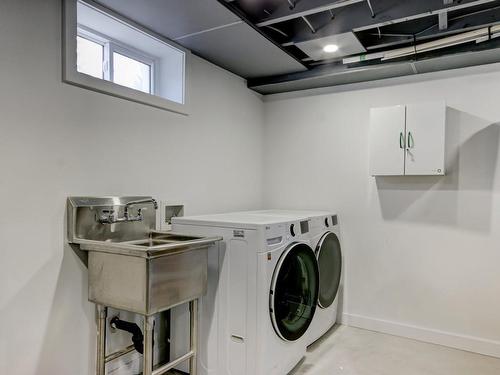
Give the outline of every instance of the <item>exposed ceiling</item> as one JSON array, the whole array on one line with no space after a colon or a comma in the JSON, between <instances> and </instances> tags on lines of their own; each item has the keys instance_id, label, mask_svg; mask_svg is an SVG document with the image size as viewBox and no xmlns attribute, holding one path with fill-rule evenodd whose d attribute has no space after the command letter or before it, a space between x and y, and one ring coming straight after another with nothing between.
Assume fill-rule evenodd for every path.
<instances>
[{"instance_id":1,"label":"exposed ceiling","mask_svg":"<svg viewBox=\"0 0 500 375\"><path fill-rule=\"evenodd\" d=\"M307 69L301 62L278 47L216 0L97 0L100 4L176 42L208 60L233 72L245 78L250 78L304 71Z\"/></svg>"},{"instance_id":2,"label":"exposed ceiling","mask_svg":"<svg viewBox=\"0 0 500 375\"><path fill-rule=\"evenodd\" d=\"M500 24L500 0L241 0L98 0L101 4L175 41L203 57L247 79L249 87L264 94L370 80L500 61L500 28L489 27ZM330 45L331 52L324 52L325 45ZM473 34L463 34L475 30Z\"/></svg>"}]
</instances>

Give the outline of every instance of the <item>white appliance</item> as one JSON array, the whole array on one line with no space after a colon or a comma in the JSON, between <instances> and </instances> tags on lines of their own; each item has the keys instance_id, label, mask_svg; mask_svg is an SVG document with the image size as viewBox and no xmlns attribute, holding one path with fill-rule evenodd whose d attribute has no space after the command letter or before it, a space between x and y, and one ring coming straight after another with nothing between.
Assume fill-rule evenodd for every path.
<instances>
[{"instance_id":1,"label":"white appliance","mask_svg":"<svg viewBox=\"0 0 500 375\"><path fill-rule=\"evenodd\" d=\"M339 298L339 291L341 290L343 265L343 259L340 241L340 234L337 215L329 212L310 212L310 231L311 245L315 252L318 262L320 278L320 288L318 300L318 306L307 336L308 346L320 338L336 323Z\"/></svg>"},{"instance_id":2,"label":"white appliance","mask_svg":"<svg viewBox=\"0 0 500 375\"><path fill-rule=\"evenodd\" d=\"M233 375L285 375L299 362L305 353L307 333L315 312L319 289L319 272L315 254L309 244L309 217L267 215L248 212L176 218L172 222L174 231L187 234L218 234L224 239L209 251L208 293L200 302L199 369L200 374Z\"/></svg>"},{"instance_id":3,"label":"white appliance","mask_svg":"<svg viewBox=\"0 0 500 375\"><path fill-rule=\"evenodd\" d=\"M260 210L253 213L264 215L306 217L309 219L310 226L309 230L311 246L315 252L318 264L320 277L320 289L318 299L318 305L312 323L309 328L306 339L306 345L308 346L323 336L336 323L339 295L339 290L341 289L343 265L343 259L340 241L340 234L337 215L327 211L293 210Z\"/></svg>"}]
</instances>

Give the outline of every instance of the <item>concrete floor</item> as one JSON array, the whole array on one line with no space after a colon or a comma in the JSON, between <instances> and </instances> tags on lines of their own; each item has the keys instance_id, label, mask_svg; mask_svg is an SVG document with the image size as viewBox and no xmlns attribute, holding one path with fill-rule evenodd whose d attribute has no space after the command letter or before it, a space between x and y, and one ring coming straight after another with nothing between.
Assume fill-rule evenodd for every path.
<instances>
[{"instance_id":1,"label":"concrete floor","mask_svg":"<svg viewBox=\"0 0 500 375\"><path fill-rule=\"evenodd\" d=\"M336 326L321 339L310 347L305 358L289 375L299 375L442 375L500 375L500 359L403 338L360 329L344 326Z\"/></svg>"}]
</instances>

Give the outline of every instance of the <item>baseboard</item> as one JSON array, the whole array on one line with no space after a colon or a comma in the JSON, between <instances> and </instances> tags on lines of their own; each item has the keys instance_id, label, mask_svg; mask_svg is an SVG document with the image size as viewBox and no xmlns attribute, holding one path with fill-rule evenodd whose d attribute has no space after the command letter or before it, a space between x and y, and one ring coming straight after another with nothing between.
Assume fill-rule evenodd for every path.
<instances>
[{"instance_id":1,"label":"baseboard","mask_svg":"<svg viewBox=\"0 0 500 375\"><path fill-rule=\"evenodd\" d=\"M341 323L346 325L408 338L430 343L441 345L467 351L490 356L500 358L500 341L487 339L426 328L384 320L367 317L354 314L343 313Z\"/></svg>"}]
</instances>

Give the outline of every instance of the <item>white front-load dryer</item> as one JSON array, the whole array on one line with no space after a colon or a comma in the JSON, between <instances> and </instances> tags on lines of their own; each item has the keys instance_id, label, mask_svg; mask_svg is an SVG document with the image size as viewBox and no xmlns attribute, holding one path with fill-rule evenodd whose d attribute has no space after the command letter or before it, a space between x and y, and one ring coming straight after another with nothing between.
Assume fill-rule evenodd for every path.
<instances>
[{"instance_id":1,"label":"white front-load dryer","mask_svg":"<svg viewBox=\"0 0 500 375\"><path fill-rule=\"evenodd\" d=\"M178 218L173 219L173 231L180 233L200 235L218 234L224 239L209 250L208 292L200 303L199 373L217 375L286 375L305 355L307 334L316 310L319 291L319 271L315 253L310 245L309 218L296 216L290 217L241 212L236 213Z\"/></svg>"},{"instance_id":2,"label":"white front-load dryer","mask_svg":"<svg viewBox=\"0 0 500 375\"><path fill-rule=\"evenodd\" d=\"M340 234L337 214L326 212L310 212L310 227L311 245L314 249L318 264L320 279L320 287L318 299L318 304L315 315L307 336L308 345L312 344L320 338L333 327L337 320L339 297L339 291L341 290L343 267L343 258L340 240Z\"/></svg>"}]
</instances>

